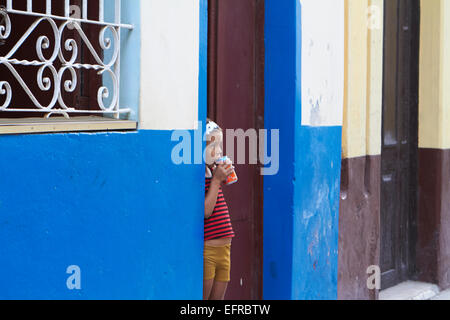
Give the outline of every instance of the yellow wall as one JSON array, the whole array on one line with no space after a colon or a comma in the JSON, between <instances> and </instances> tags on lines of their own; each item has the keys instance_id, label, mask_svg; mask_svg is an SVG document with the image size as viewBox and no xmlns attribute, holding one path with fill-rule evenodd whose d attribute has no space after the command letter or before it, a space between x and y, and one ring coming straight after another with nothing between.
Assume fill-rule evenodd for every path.
<instances>
[{"instance_id":1,"label":"yellow wall","mask_svg":"<svg viewBox=\"0 0 450 320\"><path fill-rule=\"evenodd\" d=\"M382 117L383 78L383 24L384 0L372 0L368 2L373 8L377 8L379 23L379 29L369 29L368 41L369 53L368 60L369 70L367 78L368 80L367 86L368 90L367 103L368 107L366 132L367 150L367 155L381 155L381 139Z\"/></svg>"},{"instance_id":2,"label":"yellow wall","mask_svg":"<svg viewBox=\"0 0 450 320\"><path fill-rule=\"evenodd\" d=\"M419 90L419 146L423 148L439 148L442 144L440 131L442 126L442 118L441 109L443 95L440 87L442 75L440 70L441 66L441 37L442 33L441 12L442 0L426 0L421 2L421 26L420 53Z\"/></svg>"},{"instance_id":3,"label":"yellow wall","mask_svg":"<svg viewBox=\"0 0 450 320\"><path fill-rule=\"evenodd\" d=\"M381 151L382 80L383 52L383 0L345 0L345 78L344 101L343 146L343 158L351 158L369 155L379 155Z\"/></svg>"},{"instance_id":4,"label":"yellow wall","mask_svg":"<svg viewBox=\"0 0 450 320\"><path fill-rule=\"evenodd\" d=\"M441 20L443 25L442 28L444 33L442 38L443 50L443 67L441 68L442 76L443 76L441 89L443 93L442 109L443 121L442 128L440 132L442 136L442 143L441 148L450 148L450 19L450 5L449 1L443 1L442 4L443 7L441 11Z\"/></svg>"},{"instance_id":5,"label":"yellow wall","mask_svg":"<svg viewBox=\"0 0 450 320\"><path fill-rule=\"evenodd\" d=\"M450 148L450 20L450 4L448 0L421 0L421 28L420 51L420 73L419 96L419 146L422 148L429 148L446 149Z\"/></svg>"},{"instance_id":6,"label":"yellow wall","mask_svg":"<svg viewBox=\"0 0 450 320\"><path fill-rule=\"evenodd\" d=\"M379 155L381 151L382 92L383 74L383 22L380 28L369 28L368 23L373 17L374 12L369 9L378 7L382 18L384 0L345 0L346 19L345 24L345 79L344 102L343 143L343 158L351 158L369 155ZM424 148L450 149L450 0L421 0L420 74L419 95L419 147Z\"/></svg>"}]
</instances>

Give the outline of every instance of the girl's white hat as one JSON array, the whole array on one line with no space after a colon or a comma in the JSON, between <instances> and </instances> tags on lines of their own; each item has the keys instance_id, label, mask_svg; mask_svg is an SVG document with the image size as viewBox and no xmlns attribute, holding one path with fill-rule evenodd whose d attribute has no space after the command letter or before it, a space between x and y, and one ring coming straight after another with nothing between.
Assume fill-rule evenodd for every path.
<instances>
[{"instance_id":1,"label":"girl's white hat","mask_svg":"<svg viewBox=\"0 0 450 320\"><path fill-rule=\"evenodd\" d=\"M220 128L215 122L211 121L209 121L208 123L207 121L206 128L206 133L205 131L206 136L212 135L210 134L216 130L220 129Z\"/></svg>"}]
</instances>

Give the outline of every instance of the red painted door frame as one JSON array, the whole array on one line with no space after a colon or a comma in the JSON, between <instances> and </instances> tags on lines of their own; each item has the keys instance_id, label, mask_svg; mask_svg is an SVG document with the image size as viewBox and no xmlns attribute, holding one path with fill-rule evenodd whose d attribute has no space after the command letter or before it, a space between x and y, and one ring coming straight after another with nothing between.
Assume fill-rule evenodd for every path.
<instances>
[{"instance_id":1,"label":"red painted door frame","mask_svg":"<svg viewBox=\"0 0 450 320\"><path fill-rule=\"evenodd\" d=\"M264 129L264 0L209 0L208 30L208 116L218 122L223 129ZM236 234L232 247L232 262L231 279L226 299L262 299L263 233L263 178L260 174L261 165L248 165L248 154L246 165L236 165L239 181L236 185L224 188L225 196L230 207L232 221ZM224 145L226 154L226 141Z\"/></svg>"}]
</instances>

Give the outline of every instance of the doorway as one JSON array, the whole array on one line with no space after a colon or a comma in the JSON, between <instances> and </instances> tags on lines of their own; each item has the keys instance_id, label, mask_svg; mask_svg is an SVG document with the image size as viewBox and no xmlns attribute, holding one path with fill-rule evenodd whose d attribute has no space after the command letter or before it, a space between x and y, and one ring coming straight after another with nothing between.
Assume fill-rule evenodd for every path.
<instances>
[{"instance_id":1,"label":"doorway","mask_svg":"<svg viewBox=\"0 0 450 320\"><path fill-rule=\"evenodd\" d=\"M208 117L215 121L224 129L257 129L264 129L264 0L208 0ZM237 184L224 188L224 194L230 208L231 219L236 236L233 241L231 262L231 279L225 299L230 300L262 300L263 214L263 178L260 173L261 165L249 165L248 159L244 165L236 164L236 170L240 180ZM226 141L224 141L224 151L227 155Z\"/></svg>"},{"instance_id":2,"label":"doorway","mask_svg":"<svg viewBox=\"0 0 450 320\"><path fill-rule=\"evenodd\" d=\"M383 102L381 168L381 253L380 260L382 276L381 281L382 290L415 278L415 252L417 220L418 186L418 104L420 17L420 0L385 0L384 51Z\"/></svg>"}]
</instances>

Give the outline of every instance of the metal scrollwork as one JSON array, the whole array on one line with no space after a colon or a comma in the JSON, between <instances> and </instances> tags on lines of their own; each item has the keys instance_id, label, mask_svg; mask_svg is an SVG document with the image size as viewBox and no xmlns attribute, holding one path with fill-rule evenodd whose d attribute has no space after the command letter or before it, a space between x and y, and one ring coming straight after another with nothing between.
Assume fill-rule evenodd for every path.
<instances>
[{"instance_id":1,"label":"metal scrollwork","mask_svg":"<svg viewBox=\"0 0 450 320\"><path fill-rule=\"evenodd\" d=\"M4 40L8 38L11 32L11 21L8 14L7 13L4 9L5 8L0 8L0 40Z\"/></svg>"},{"instance_id":2,"label":"metal scrollwork","mask_svg":"<svg viewBox=\"0 0 450 320\"><path fill-rule=\"evenodd\" d=\"M110 88L103 83L97 91L97 99L99 111L111 113L119 112L118 102L119 92L119 82L117 66L120 53L120 28L116 26L106 25L101 28L98 35L98 44L103 52L97 52L93 44L94 39L90 39L82 29L81 22L70 19L55 19L50 16L44 16L36 19L7 54L0 57L0 63L10 72L33 103L35 107L44 112L46 118L56 114L61 114L68 118L70 112L76 111L73 107L66 104L63 98L64 93L71 93L76 90L78 81L76 69L96 70L98 75L104 78L109 77ZM53 33L50 37L44 34L37 38L35 47L37 59L20 60L15 57L17 52L37 29L39 25L45 23L49 24ZM42 104L18 72L17 65L37 68L37 87L43 92L52 92L52 97L50 103ZM10 106L13 96L13 88L9 82L0 80L0 111L19 111ZM0 41L5 41L10 36L12 27L11 20L7 11L0 8ZM80 46L84 46L93 58L94 64L79 63ZM79 35L79 42L72 38L64 40L63 33L69 27ZM70 74L69 79L62 81L66 73ZM107 51L108 62L102 58ZM64 21L58 26L56 21ZM55 108L58 102L60 108Z\"/></svg>"}]
</instances>

